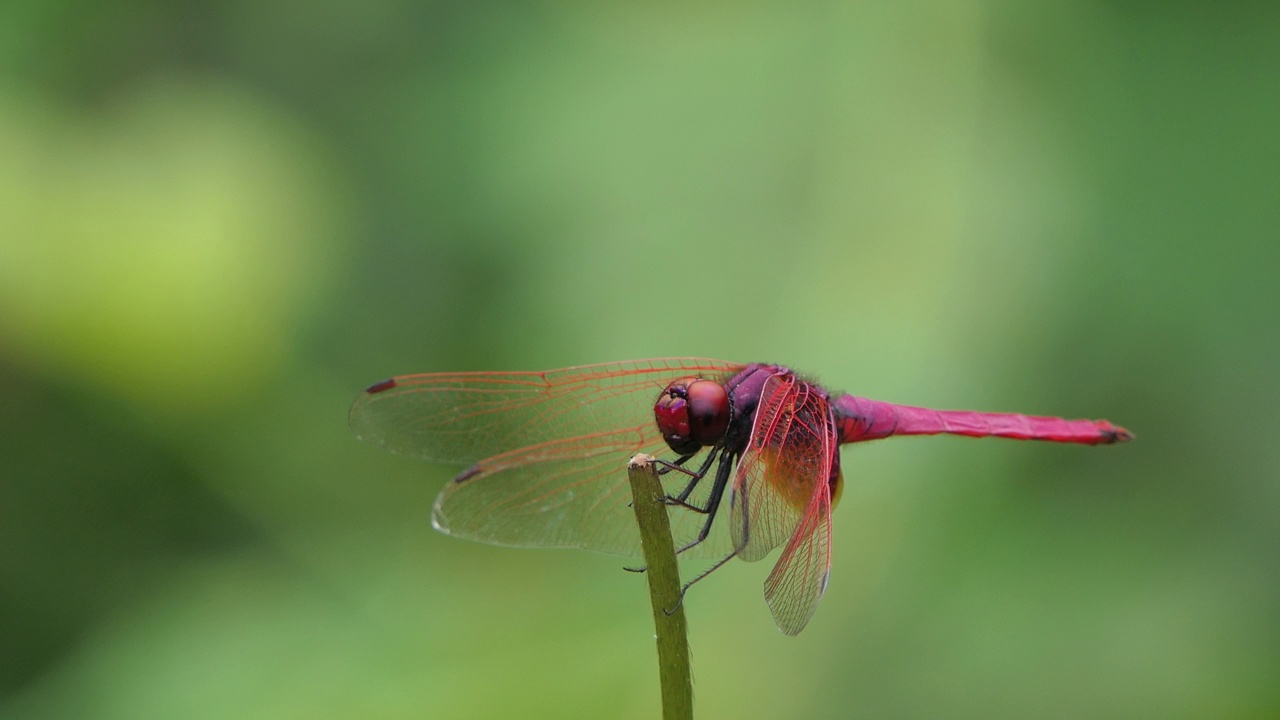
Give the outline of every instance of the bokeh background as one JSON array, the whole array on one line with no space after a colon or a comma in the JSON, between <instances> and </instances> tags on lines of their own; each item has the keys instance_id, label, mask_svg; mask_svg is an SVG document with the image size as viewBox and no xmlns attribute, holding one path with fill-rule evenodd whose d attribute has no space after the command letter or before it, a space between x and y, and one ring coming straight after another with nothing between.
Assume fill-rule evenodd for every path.
<instances>
[{"instance_id":1,"label":"bokeh background","mask_svg":"<svg viewBox=\"0 0 1280 720\"><path fill-rule=\"evenodd\" d=\"M835 518L834 574L822 607L800 637L776 631L759 592L770 563L735 563L696 587L689 600L699 716L747 718L1259 718L1280 716L1280 289L1280 4L1255 2L533 3L9 0L0 11L0 718L651 718L659 711L651 623L642 577L620 571L624 560L582 552L511 550L456 541L429 529L430 501L455 468L420 464L357 442L346 428L346 408L363 386L394 373L465 369L532 369L670 354L788 362L835 388L903 403L1109 418L1138 433L1129 446L1088 448L946 438L899 440L844 450L848 485Z\"/></svg>"}]
</instances>

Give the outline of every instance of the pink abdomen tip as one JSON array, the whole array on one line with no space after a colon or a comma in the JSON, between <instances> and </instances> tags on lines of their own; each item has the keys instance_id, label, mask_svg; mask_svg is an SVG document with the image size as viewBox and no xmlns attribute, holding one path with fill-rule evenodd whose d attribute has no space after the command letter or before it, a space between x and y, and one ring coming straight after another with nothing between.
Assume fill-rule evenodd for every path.
<instances>
[{"instance_id":1,"label":"pink abdomen tip","mask_svg":"<svg viewBox=\"0 0 1280 720\"><path fill-rule=\"evenodd\" d=\"M1100 420L1095 423L1099 430L1106 438L1105 443L1111 443L1126 442L1131 440L1135 437L1133 433L1122 427L1114 425L1108 421L1104 420Z\"/></svg>"}]
</instances>

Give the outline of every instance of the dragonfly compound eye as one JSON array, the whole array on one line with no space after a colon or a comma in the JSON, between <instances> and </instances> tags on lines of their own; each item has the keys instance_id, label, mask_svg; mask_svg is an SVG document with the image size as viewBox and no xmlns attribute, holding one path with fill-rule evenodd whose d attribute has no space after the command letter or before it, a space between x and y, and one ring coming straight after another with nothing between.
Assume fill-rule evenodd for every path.
<instances>
[{"instance_id":1,"label":"dragonfly compound eye","mask_svg":"<svg viewBox=\"0 0 1280 720\"><path fill-rule=\"evenodd\" d=\"M697 452L702 446L713 445L722 438L728 426L730 414L729 400L726 390L717 382L695 378L685 378L669 383L654 406L656 423L664 439L673 451L683 455Z\"/></svg>"}]
</instances>

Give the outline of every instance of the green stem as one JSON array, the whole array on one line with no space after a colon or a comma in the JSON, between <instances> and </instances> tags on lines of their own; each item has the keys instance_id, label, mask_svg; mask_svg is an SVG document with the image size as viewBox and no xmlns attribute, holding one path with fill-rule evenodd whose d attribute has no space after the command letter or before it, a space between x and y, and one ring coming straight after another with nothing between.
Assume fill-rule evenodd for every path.
<instances>
[{"instance_id":1,"label":"green stem","mask_svg":"<svg viewBox=\"0 0 1280 720\"><path fill-rule=\"evenodd\" d=\"M640 530L655 625L664 720L692 720L692 690L686 620L681 600L678 568L663 489L652 457L640 454L632 458L627 467L633 496L633 506Z\"/></svg>"}]
</instances>

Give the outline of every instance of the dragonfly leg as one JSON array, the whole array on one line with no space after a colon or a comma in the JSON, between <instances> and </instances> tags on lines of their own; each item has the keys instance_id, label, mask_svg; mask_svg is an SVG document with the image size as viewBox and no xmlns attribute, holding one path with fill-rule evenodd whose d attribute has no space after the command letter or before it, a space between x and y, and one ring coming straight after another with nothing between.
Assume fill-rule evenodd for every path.
<instances>
[{"instance_id":1,"label":"dragonfly leg","mask_svg":"<svg viewBox=\"0 0 1280 720\"><path fill-rule=\"evenodd\" d=\"M679 598L675 606L669 609L664 610L665 614L670 616L683 605L684 599L687 593L693 585L724 565L737 555L736 551L717 561L717 562L708 569L704 571L681 587Z\"/></svg>"},{"instance_id":2,"label":"dragonfly leg","mask_svg":"<svg viewBox=\"0 0 1280 720\"><path fill-rule=\"evenodd\" d=\"M677 550L677 555L705 541L708 537L726 488L733 465L733 456L726 452L721 454L714 484L712 488L705 509L690 505L684 505L690 509L706 514L707 518L697 536L694 540Z\"/></svg>"},{"instance_id":3,"label":"dragonfly leg","mask_svg":"<svg viewBox=\"0 0 1280 720\"><path fill-rule=\"evenodd\" d=\"M674 461L668 461L657 458L653 462L659 466L657 471L659 475L664 475L674 470L689 475L694 475L695 473L683 467L683 464L695 456L697 452L682 455Z\"/></svg>"},{"instance_id":4,"label":"dragonfly leg","mask_svg":"<svg viewBox=\"0 0 1280 720\"><path fill-rule=\"evenodd\" d=\"M707 512L706 508L699 507L685 501L692 492L700 480L704 478L714 460L717 456L717 450L713 449L698 470L692 471L680 465L692 458L693 454L682 456L672 463L658 459L654 461L664 466L659 472L669 471L673 469L690 475L692 479L678 496L666 496L663 500L665 504L685 508L701 513ZM705 539L708 529L704 528L696 541L682 548L676 552L681 552ZM634 567L624 566L623 569L629 572L642 573L647 571L647 566Z\"/></svg>"},{"instance_id":5,"label":"dragonfly leg","mask_svg":"<svg viewBox=\"0 0 1280 720\"><path fill-rule=\"evenodd\" d=\"M674 505L701 512L703 509L685 502L696 488L698 484L705 476L718 454L718 450L713 449L698 470L692 471L682 467L676 468L692 477L690 481L678 495L664 498L668 505Z\"/></svg>"},{"instance_id":6,"label":"dragonfly leg","mask_svg":"<svg viewBox=\"0 0 1280 720\"><path fill-rule=\"evenodd\" d=\"M686 497L705 473L710 464L710 458L699 470L695 471L682 467L684 463L694 457L697 453L689 453L681 456L674 461L668 461L657 458L653 459L654 464L659 466L657 471L659 475L664 475L674 470L689 476L693 478L680 497ZM665 496L662 500L665 504L670 504L671 496ZM711 457L715 457L713 452ZM632 505L629 501L628 506Z\"/></svg>"}]
</instances>

